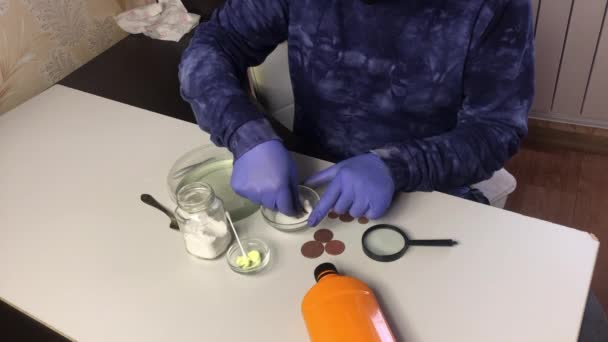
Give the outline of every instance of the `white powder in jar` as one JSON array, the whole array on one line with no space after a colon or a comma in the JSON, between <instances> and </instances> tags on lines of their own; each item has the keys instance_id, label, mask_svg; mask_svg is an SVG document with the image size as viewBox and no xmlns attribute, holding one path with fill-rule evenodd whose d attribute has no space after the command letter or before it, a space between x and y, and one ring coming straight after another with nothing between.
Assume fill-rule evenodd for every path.
<instances>
[{"instance_id":1,"label":"white powder in jar","mask_svg":"<svg viewBox=\"0 0 608 342\"><path fill-rule=\"evenodd\" d=\"M184 236L186 248L188 252L198 257L208 259L214 259L223 253L228 247L232 238L227 226L226 222L214 220L205 215L202 217L192 217L185 225L184 230Z\"/></svg>"}]
</instances>

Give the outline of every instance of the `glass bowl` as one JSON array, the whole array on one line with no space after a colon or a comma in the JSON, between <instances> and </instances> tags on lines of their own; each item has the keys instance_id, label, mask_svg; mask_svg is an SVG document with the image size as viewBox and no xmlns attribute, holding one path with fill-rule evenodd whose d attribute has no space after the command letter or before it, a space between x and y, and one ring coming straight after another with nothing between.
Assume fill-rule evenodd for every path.
<instances>
[{"instance_id":1,"label":"glass bowl","mask_svg":"<svg viewBox=\"0 0 608 342\"><path fill-rule=\"evenodd\" d=\"M261 271L269 264L271 257L271 251L267 244L261 240L253 238L240 239L243 247L247 253L253 250L259 251L261 258L260 264L251 268L242 268L237 263L237 258L243 255L237 242L233 243L228 250L226 254L226 259L228 264L233 271L242 274L253 274Z\"/></svg>"},{"instance_id":2,"label":"glass bowl","mask_svg":"<svg viewBox=\"0 0 608 342\"><path fill-rule=\"evenodd\" d=\"M247 217L257 211L259 207L247 199L236 194L233 190L230 184L230 180L233 168L233 162L232 155L225 149L217 147L213 145L204 145L188 152L183 155L175 162L168 175L167 180L170 195L173 201L176 202L176 194L183 187L194 182L201 182L209 184L213 189L216 195L223 200L225 209L230 213L232 218L235 222Z\"/></svg>"},{"instance_id":3,"label":"glass bowl","mask_svg":"<svg viewBox=\"0 0 608 342\"><path fill-rule=\"evenodd\" d=\"M305 214L295 218L288 217L278 212L262 207L261 214L266 223L275 228L281 231L288 232L292 232L301 230L307 227L307 221L310 213ZM298 188L300 201L308 201L311 207L314 208L319 202L320 198L316 191L308 187L299 184Z\"/></svg>"}]
</instances>

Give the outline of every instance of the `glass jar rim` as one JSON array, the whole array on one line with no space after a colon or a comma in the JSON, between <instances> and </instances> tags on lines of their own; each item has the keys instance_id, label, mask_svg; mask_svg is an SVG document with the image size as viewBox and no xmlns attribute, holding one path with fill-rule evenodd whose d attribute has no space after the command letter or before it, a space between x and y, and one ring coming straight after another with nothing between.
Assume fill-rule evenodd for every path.
<instances>
[{"instance_id":1,"label":"glass jar rim","mask_svg":"<svg viewBox=\"0 0 608 342\"><path fill-rule=\"evenodd\" d=\"M213 188L209 184L202 182L193 182L181 187L177 193L176 199L178 207L190 213L206 209L216 198Z\"/></svg>"}]
</instances>

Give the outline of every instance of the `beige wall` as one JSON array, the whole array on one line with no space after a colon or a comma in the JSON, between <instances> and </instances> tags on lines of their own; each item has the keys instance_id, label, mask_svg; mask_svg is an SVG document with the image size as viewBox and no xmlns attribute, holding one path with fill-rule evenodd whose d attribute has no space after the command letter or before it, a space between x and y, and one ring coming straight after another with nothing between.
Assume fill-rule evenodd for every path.
<instances>
[{"instance_id":1,"label":"beige wall","mask_svg":"<svg viewBox=\"0 0 608 342\"><path fill-rule=\"evenodd\" d=\"M118 0L122 7L128 10L134 8L157 2L155 1L157 0Z\"/></svg>"},{"instance_id":2,"label":"beige wall","mask_svg":"<svg viewBox=\"0 0 608 342\"><path fill-rule=\"evenodd\" d=\"M114 23L113 16L121 12L126 4L124 0L0 0L0 113L5 112L44 90L127 35Z\"/></svg>"}]
</instances>

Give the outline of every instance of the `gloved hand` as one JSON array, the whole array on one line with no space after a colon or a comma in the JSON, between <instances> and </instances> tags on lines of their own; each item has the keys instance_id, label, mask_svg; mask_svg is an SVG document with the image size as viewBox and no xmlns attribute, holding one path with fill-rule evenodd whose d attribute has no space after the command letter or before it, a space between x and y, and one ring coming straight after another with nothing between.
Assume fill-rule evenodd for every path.
<instances>
[{"instance_id":1,"label":"gloved hand","mask_svg":"<svg viewBox=\"0 0 608 342\"><path fill-rule=\"evenodd\" d=\"M352 217L359 217L364 216L371 219L376 219L383 215L390 205L395 190L394 181L387 166L379 157L371 153L367 153L343 161L324 170L311 177L304 183L312 188L330 182L329 186L307 221L310 226L316 226L328 213L332 209L339 214L349 213Z\"/></svg>"},{"instance_id":2,"label":"gloved hand","mask_svg":"<svg viewBox=\"0 0 608 342\"><path fill-rule=\"evenodd\" d=\"M236 193L247 198L255 203L290 216L296 216L295 200L297 196L297 173L295 163L286 149L280 141L270 140L254 147L245 153L234 163L231 185Z\"/></svg>"}]
</instances>

